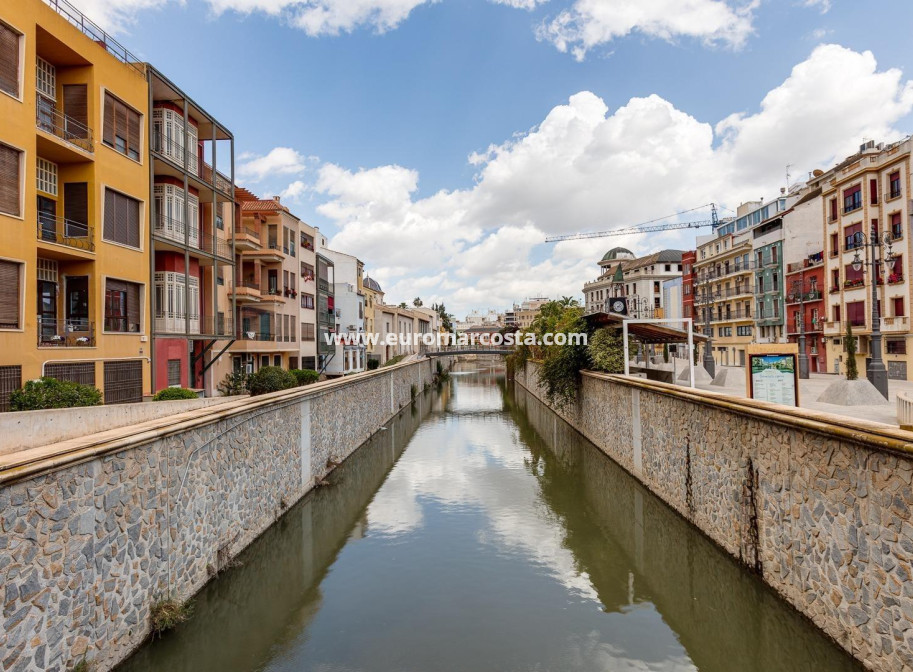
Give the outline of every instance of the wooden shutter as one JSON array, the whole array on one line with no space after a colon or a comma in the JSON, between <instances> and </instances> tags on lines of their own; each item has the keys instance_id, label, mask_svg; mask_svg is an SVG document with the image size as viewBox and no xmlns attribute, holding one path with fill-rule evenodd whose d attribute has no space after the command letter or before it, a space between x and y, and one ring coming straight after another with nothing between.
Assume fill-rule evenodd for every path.
<instances>
[{"instance_id":1,"label":"wooden shutter","mask_svg":"<svg viewBox=\"0 0 913 672\"><path fill-rule=\"evenodd\" d=\"M19 94L19 75L20 69L19 58L20 54L19 43L20 35L4 24L0 22L0 89L18 98Z\"/></svg>"},{"instance_id":2,"label":"wooden shutter","mask_svg":"<svg viewBox=\"0 0 913 672\"><path fill-rule=\"evenodd\" d=\"M115 121L115 135L121 137L126 144L127 138L127 117L128 111L125 105L119 101L114 101ZM115 147L118 145L115 141Z\"/></svg>"},{"instance_id":3,"label":"wooden shutter","mask_svg":"<svg viewBox=\"0 0 913 672\"><path fill-rule=\"evenodd\" d=\"M64 218L70 222L80 224L84 226L88 226L88 196L87 183L64 183Z\"/></svg>"},{"instance_id":4,"label":"wooden shutter","mask_svg":"<svg viewBox=\"0 0 913 672\"><path fill-rule=\"evenodd\" d=\"M116 100L109 94L105 93L104 109L103 132L103 142L114 147L115 123L115 110Z\"/></svg>"},{"instance_id":5,"label":"wooden shutter","mask_svg":"<svg viewBox=\"0 0 913 672\"><path fill-rule=\"evenodd\" d=\"M0 328L20 328L20 323L20 263L0 260Z\"/></svg>"},{"instance_id":6,"label":"wooden shutter","mask_svg":"<svg viewBox=\"0 0 913 672\"><path fill-rule=\"evenodd\" d=\"M132 110L127 109L127 123L126 136L128 148L128 154L133 150L139 157L140 147L140 118L139 114Z\"/></svg>"},{"instance_id":7,"label":"wooden shutter","mask_svg":"<svg viewBox=\"0 0 913 672\"><path fill-rule=\"evenodd\" d=\"M16 216L21 216L21 205L20 190L21 186L20 169L20 151L6 145L0 144L0 212Z\"/></svg>"},{"instance_id":8,"label":"wooden shutter","mask_svg":"<svg viewBox=\"0 0 913 672\"><path fill-rule=\"evenodd\" d=\"M104 239L134 247L140 247L139 201L111 190L106 190L105 197L104 232Z\"/></svg>"},{"instance_id":9,"label":"wooden shutter","mask_svg":"<svg viewBox=\"0 0 913 672\"><path fill-rule=\"evenodd\" d=\"M69 84L63 86L63 97L64 111L65 115L77 123L68 125L67 131L69 136L73 138L86 139L88 134L87 88L85 84Z\"/></svg>"}]
</instances>

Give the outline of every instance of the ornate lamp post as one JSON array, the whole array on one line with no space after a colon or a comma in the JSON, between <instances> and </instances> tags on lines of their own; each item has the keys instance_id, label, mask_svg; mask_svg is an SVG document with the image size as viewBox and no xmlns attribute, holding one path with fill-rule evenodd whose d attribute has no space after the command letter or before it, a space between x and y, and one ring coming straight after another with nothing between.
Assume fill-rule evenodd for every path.
<instances>
[{"instance_id":1,"label":"ornate lamp post","mask_svg":"<svg viewBox=\"0 0 913 672\"><path fill-rule=\"evenodd\" d=\"M888 399L888 380L886 367L882 359L882 336L880 328L880 317L878 307L877 290L879 270L887 271L888 267L892 268L896 262L892 249L892 238L887 232L879 235L874 224L868 238L860 231L854 235L854 242L857 246L852 264L853 270L865 272L870 265L872 272L871 282L872 288L872 312L871 357L867 373L867 378L886 399ZM860 258L859 247L870 247L869 259L865 262ZM878 251L882 253L878 259Z\"/></svg>"},{"instance_id":2,"label":"ornate lamp post","mask_svg":"<svg viewBox=\"0 0 913 672\"><path fill-rule=\"evenodd\" d=\"M809 379L809 363L806 351L805 316L804 305L806 293L805 284L804 271L802 271L798 280L793 281L792 286L793 293L799 296L800 311L799 312L799 331L798 342L799 352L798 359L799 379ZM811 278L810 288L809 292L815 291L816 287L815 279Z\"/></svg>"}]
</instances>

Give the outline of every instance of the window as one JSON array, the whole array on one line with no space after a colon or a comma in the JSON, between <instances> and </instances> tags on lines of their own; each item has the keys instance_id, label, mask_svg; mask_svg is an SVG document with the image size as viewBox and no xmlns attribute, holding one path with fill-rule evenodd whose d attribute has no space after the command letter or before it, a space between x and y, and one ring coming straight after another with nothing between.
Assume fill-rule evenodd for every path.
<instances>
[{"instance_id":1,"label":"window","mask_svg":"<svg viewBox=\"0 0 913 672\"><path fill-rule=\"evenodd\" d=\"M105 196L103 230L103 236L105 240L136 248L140 248L140 201L110 189L106 189Z\"/></svg>"},{"instance_id":2,"label":"window","mask_svg":"<svg viewBox=\"0 0 913 672\"><path fill-rule=\"evenodd\" d=\"M183 114L170 108L159 107L152 110L152 131L151 136L153 149L162 154L175 163L183 167L185 160L185 126ZM187 171L194 175L198 175L198 159L196 151L198 136L198 131L192 120L188 119L186 126L186 135L188 136Z\"/></svg>"},{"instance_id":3,"label":"window","mask_svg":"<svg viewBox=\"0 0 913 672\"><path fill-rule=\"evenodd\" d=\"M20 98L20 34L0 21L0 90L17 98Z\"/></svg>"},{"instance_id":4,"label":"window","mask_svg":"<svg viewBox=\"0 0 913 672\"><path fill-rule=\"evenodd\" d=\"M893 311L894 317L901 317L905 316L904 301L904 297L896 297L892 299L893 307Z\"/></svg>"},{"instance_id":5,"label":"window","mask_svg":"<svg viewBox=\"0 0 913 672\"><path fill-rule=\"evenodd\" d=\"M140 331L140 317L141 313L140 292L140 285L129 282L107 279L105 289L105 316L104 331L136 333Z\"/></svg>"},{"instance_id":6,"label":"window","mask_svg":"<svg viewBox=\"0 0 913 672\"><path fill-rule=\"evenodd\" d=\"M314 295L302 293L301 298L301 308L308 309L314 309L315 305L314 300Z\"/></svg>"},{"instance_id":7,"label":"window","mask_svg":"<svg viewBox=\"0 0 913 672\"><path fill-rule=\"evenodd\" d=\"M833 308L833 314L834 318L833 321L839 323L841 320L841 306L836 304Z\"/></svg>"},{"instance_id":8,"label":"window","mask_svg":"<svg viewBox=\"0 0 913 672\"><path fill-rule=\"evenodd\" d=\"M847 318L851 325L856 326L865 326L865 301L858 301L856 302L850 302L846 304L847 312Z\"/></svg>"},{"instance_id":9,"label":"window","mask_svg":"<svg viewBox=\"0 0 913 672\"><path fill-rule=\"evenodd\" d=\"M172 184L154 184L153 191L155 207L154 225L154 233L183 244L185 240L185 228L189 246L194 249L199 249L199 198L189 191L186 195L186 202L189 209L187 216L187 221L189 225L185 227L185 192L183 188Z\"/></svg>"},{"instance_id":10,"label":"window","mask_svg":"<svg viewBox=\"0 0 913 672\"><path fill-rule=\"evenodd\" d=\"M895 171L889 175L889 198L896 198L900 196L901 190L900 171Z\"/></svg>"},{"instance_id":11,"label":"window","mask_svg":"<svg viewBox=\"0 0 913 672\"><path fill-rule=\"evenodd\" d=\"M216 228L219 230L224 230L224 221L222 216L220 215L216 215L216 219L215 220L216 224Z\"/></svg>"},{"instance_id":12,"label":"window","mask_svg":"<svg viewBox=\"0 0 913 672\"><path fill-rule=\"evenodd\" d=\"M281 367L282 363L282 356L278 354L277 354L273 356L273 365L276 367Z\"/></svg>"},{"instance_id":13,"label":"window","mask_svg":"<svg viewBox=\"0 0 913 672\"><path fill-rule=\"evenodd\" d=\"M852 250L862 246L862 237L856 235L861 233L862 226L860 222L844 229L845 243L845 250Z\"/></svg>"},{"instance_id":14,"label":"window","mask_svg":"<svg viewBox=\"0 0 913 672\"><path fill-rule=\"evenodd\" d=\"M313 323L309 323L301 322L301 341L315 341L315 326Z\"/></svg>"},{"instance_id":15,"label":"window","mask_svg":"<svg viewBox=\"0 0 913 672\"><path fill-rule=\"evenodd\" d=\"M22 216L21 189L21 162L22 152L7 145L0 143L0 212L18 217Z\"/></svg>"},{"instance_id":16,"label":"window","mask_svg":"<svg viewBox=\"0 0 913 672\"><path fill-rule=\"evenodd\" d=\"M20 280L22 264L6 260L0 260L0 329L21 329L20 303L21 297Z\"/></svg>"},{"instance_id":17,"label":"window","mask_svg":"<svg viewBox=\"0 0 913 672\"><path fill-rule=\"evenodd\" d=\"M855 286L863 284L864 278L864 268L860 268L859 270L854 269L852 264L847 264L844 269L845 284L849 286Z\"/></svg>"},{"instance_id":18,"label":"window","mask_svg":"<svg viewBox=\"0 0 913 672\"><path fill-rule=\"evenodd\" d=\"M906 354L906 344L905 339L887 339L886 344L886 350L887 354Z\"/></svg>"},{"instance_id":19,"label":"window","mask_svg":"<svg viewBox=\"0 0 913 672\"><path fill-rule=\"evenodd\" d=\"M181 373L182 363L180 359L169 359L167 362L167 382L168 386L180 386L182 378Z\"/></svg>"},{"instance_id":20,"label":"window","mask_svg":"<svg viewBox=\"0 0 913 672\"><path fill-rule=\"evenodd\" d=\"M58 196L58 168L56 164L39 157L37 159L36 184L36 188L40 191L54 196Z\"/></svg>"},{"instance_id":21,"label":"window","mask_svg":"<svg viewBox=\"0 0 913 672\"><path fill-rule=\"evenodd\" d=\"M68 328L78 331L89 331L89 281L88 276L66 276L65 281L65 315Z\"/></svg>"},{"instance_id":22,"label":"window","mask_svg":"<svg viewBox=\"0 0 913 672\"><path fill-rule=\"evenodd\" d=\"M53 101L56 101L56 67L40 57L36 57L36 86L37 92Z\"/></svg>"},{"instance_id":23,"label":"window","mask_svg":"<svg viewBox=\"0 0 913 672\"><path fill-rule=\"evenodd\" d=\"M141 131L140 114L110 94L106 92L104 103L103 142L117 151L135 160L139 160Z\"/></svg>"},{"instance_id":24,"label":"window","mask_svg":"<svg viewBox=\"0 0 913 672\"><path fill-rule=\"evenodd\" d=\"M856 185L843 191L844 209L844 213L852 212L858 209L862 206L861 185Z\"/></svg>"},{"instance_id":25,"label":"window","mask_svg":"<svg viewBox=\"0 0 913 672\"><path fill-rule=\"evenodd\" d=\"M838 254L839 250L838 233L832 233L830 237L830 252L831 256L835 256Z\"/></svg>"},{"instance_id":26,"label":"window","mask_svg":"<svg viewBox=\"0 0 913 672\"><path fill-rule=\"evenodd\" d=\"M899 212L891 214L891 235L894 240L899 239L903 237L903 229L901 219L901 215Z\"/></svg>"},{"instance_id":27,"label":"window","mask_svg":"<svg viewBox=\"0 0 913 672\"><path fill-rule=\"evenodd\" d=\"M736 327L738 336L752 336L752 328L749 324L745 326L740 326Z\"/></svg>"},{"instance_id":28,"label":"window","mask_svg":"<svg viewBox=\"0 0 913 672\"><path fill-rule=\"evenodd\" d=\"M837 219L837 198L832 198L829 203L829 221L833 221Z\"/></svg>"}]
</instances>

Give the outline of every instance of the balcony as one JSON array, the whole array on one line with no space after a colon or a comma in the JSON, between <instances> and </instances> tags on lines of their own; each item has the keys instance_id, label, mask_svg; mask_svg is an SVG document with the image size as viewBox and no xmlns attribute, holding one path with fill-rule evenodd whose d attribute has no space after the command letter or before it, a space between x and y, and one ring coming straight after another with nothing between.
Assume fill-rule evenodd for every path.
<instances>
[{"instance_id":1,"label":"balcony","mask_svg":"<svg viewBox=\"0 0 913 672\"><path fill-rule=\"evenodd\" d=\"M253 282L240 282L232 289L228 293L229 298L234 298L237 303L258 303L261 299L260 285Z\"/></svg>"},{"instance_id":2,"label":"balcony","mask_svg":"<svg viewBox=\"0 0 913 672\"><path fill-rule=\"evenodd\" d=\"M233 257L230 243L223 238L207 235L202 238L202 247L203 251L225 260L232 260Z\"/></svg>"},{"instance_id":3,"label":"balcony","mask_svg":"<svg viewBox=\"0 0 913 672\"><path fill-rule=\"evenodd\" d=\"M256 249L243 252L244 259L257 259L265 263L280 263L284 261L286 257L281 248L276 242L272 241L265 246L260 246Z\"/></svg>"},{"instance_id":4,"label":"balcony","mask_svg":"<svg viewBox=\"0 0 913 672\"><path fill-rule=\"evenodd\" d=\"M786 298L786 304L795 304L805 302L816 301L821 299L822 295L819 290L813 290L803 293L790 293Z\"/></svg>"},{"instance_id":5,"label":"balcony","mask_svg":"<svg viewBox=\"0 0 913 672\"><path fill-rule=\"evenodd\" d=\"M899 185L896 189L892 188L889 192L884 195L884 201L889 201L894 200L900 198L902 191Z\"/></svg>"},{"instance_id":6,"label":"balcony","mask_svg":"<svg viewBox=\"0 0 913 672\"><path fill-rule=\"evenodd\" d=\"M908 317L904 316L897 316L895 317L883 317L881 323L881 331L890 333L895 332L907 332L909 327Z\"/></svg>"},{"instance_id":7,"label":"balcony","mask_svg":"<svg viewBox=\"0 0 913 672\"><path fill-rule=\"evenodd\" d=\"M161 314L156 316L154 322L156 332L168 334L183 335L187 333L187 327L189 321L189 335L200 335L200 321L199 317L192 317L188 320L184 314L163 310Z\"/></svg>"},{"instance_id":8,"label":"balcony","mask_svg":"<svg viewBox=\"0 0 913 672\"><path fill-rule=\"evenodd\" d=\"M269 288L265 291L261 291L261 300L281 304L285 304L285 295L284 291L276 287L272 288Z\"/></svg>"},{"instance_id":9,"label":"balcony","mask_svg":"<svg viewBox=\"0 0 913 672\"><path fill-rule=\"evenodd\" d=\"M39 214L37 228L37 237L39 241L61 245L85 252L95 252L93 227L66 219L62 217L53 217L49 215Z\"/></svg>"},{"instance_id":10,"label":"balcony","mask_svg":"<svg viewBox=\"0 0 913 672\"><path fill-rule=\"evenodd\" d=\"M67 348L80 347L95 347L95 337L94 322L82 319L64 319L46 318L38 316L38 347L44 348L59 347Z\"/></svg>"},{"instance_id":11,"label":"balcony","mask_svg":"<svg viewBox=\"0 0 913 672\"><path fill-rule=\"evenodd\" d=\"M191 249L200 249L199 232L198 227L194 226L187 227L182 219L173 218L167 216L162 213L158 213L154 221L153 232L157 237L176 243L181 247L185 246L185 234L189 243L188 247Z\"/></svg>"},{"instance_id":12,"label":"balcony","mask_svg":"<svg viewBox=\"0 0 913 672\"><path fill-rule=\"evenodd\" d=\"M848 214L856 211L862 209L862 203L861 199L846 203L845 204L843 210L843 214Z\"/></svg>"},{"instance_id":13,"label":"balcony","mask_svg":"<svg viewBox=\"0 0 913 672\"><path fill-rule=\"evenodd\" d=\"M756 320L760 326L767 326L783 324L783 317L778 311L768 310L762 310L757 315Z\"/></svg>"},{"instance_id":14,"label":"balcony","mask_svg":"<svg viewBox=\"0 0 913 672\"><path fill-rule=\"evenodd\" d=\"M260 236L259 232L251 227L239 225L235 227L235 247L237 251L248 251L259 250L261 247Z\"/></svg>"},{"instance_id":15,"label":"balcony","mask_svg":"<svg viewBox=\"0 0 913 672\"><path fill-rule=\"evenodd\" d=\"M713 315L711 318L711 322L728 322L744 320L752 320L751 311L745 311L738 309L725 313Z\"/></svg>"},{"instance_id":16,"label":"balcony","mask_svg":"<svg viewBox=\"0 0 913 672\"><path fill-rule=\"evenodd\" d=\"M94 153L94 144L93 133L90 128L68 116L58 109L45 105L39 104L36 108L36 125L38 129L88 153Z\"/></svg>"},{"instance_id":17,"label":"balcony","mask_svg":"<svg viewBox=\"0 0 913 672\"><path fill-rule=\"evenodd\" d=\"M213 171L211 166L204 161L200 167L199 176L201 180L210 185L214 185L216 189L226 195L230 195L232 188L231 180L215 170L215 180L213 183Z\"/></svg>"},{"instance_id":18,"label":"balcony","mask_svg":"<svg viewBox=\"0 0 913 672\"><path fill-rule=\"evenodd\" d=\"M821 332L822 323L817 320L806 320L804 326L804 333L808 335ZM799 335L800 331L799 328L799 324L794 321L788 325L787 334L790 336Z\"/></svg>"},{"instance_id":19,"label":"balcony","mask_svg":"<svg viewBox=\"0 0 913 672\"><path fill-rule=\"evenodd\" d=\"M824 260L823 256L823 252L819 252L811 255L799 262L795 262L787 264L787 273L790 274L806 269L816 267L823 264Z\"/></svg>"},{"instance_id":20,"label":"balcony","mask_svg":"<svg viewBox=\"0 0 913 672\"><path fill-rule=\"evenodd\" d=\"M152 150L182 169L186 168L186 172L190 175L199 178L199 160L196 153L196 148L194 144L188 145L186 153L182 137L181 143L168 137L162 131L151 131L150 136L152 144Z\"/></svg>"},{"instance_id":21,"label":"balcony","mask_svg":"<svg viewBox=\"0 0 913 672\"><path fill-rule=\"evenodd\" d=\"M252 330L250 331L239 330L236 335L236 340L243 341L276 342L276 334L269 331Z\"/></svg>"}]
</instances>

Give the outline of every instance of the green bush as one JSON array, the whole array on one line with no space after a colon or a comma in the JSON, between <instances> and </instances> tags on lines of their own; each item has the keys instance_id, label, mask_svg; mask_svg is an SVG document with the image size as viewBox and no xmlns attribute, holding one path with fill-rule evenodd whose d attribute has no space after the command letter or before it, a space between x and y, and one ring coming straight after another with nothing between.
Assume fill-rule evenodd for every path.
<instances>
[{"instance_id":1,"label":"green bush","mask_svg":"<svg viewBox=\"0 0 913 672\"><path fill-rule=\"evenodd\" d=\"M379 359L369 358L367 364L367 370L374 370L378 368L380 363Z\"/></svg>"},{"instance_id":2,"label":"green bush","mask_svg":"<svg viewBox=\"0 0 913 672\"><path fill-rule=\"evenodd\" d=\"M169 387L161 390L154 395L152 399L154 401L162 401L177 400L194 399L198 398L198 394L192 389L180 387Z\"/></svg>"},{"instance_id":3,"label":"green bush","mask_svg":"<svg viewBox=\"0 0 913 672\"><path fill-rule=\"evenodd\" d=\"M255 373L249 376L247 385L251 395L254 396L296 387L298 384L297 378L291 372L275 366L268 366L262 368Z\"/></svg>"},{"instance_id":4,"label":"green bush","mask_svg":"<svg viewBox=\"0 0 913 672\"><path fill-rule=\"evenodd\" d=\"M92 386L46 377L26 382L23 388L12 392L10 396L10 407L12 411L17 411L94 406L102 404L102 396L100 391Z\"/></svg>"},{"instance_id":5,"label":"green bush","mask_svg":"<svg viewBox=\"0 0 913 672\"><path fill-rule=\"evenodd\" d=\"M599 329L590 337L587 348L587 352L593 368L596 370L608 373L624 373L624 357L623 338L617 329Z\"/></svg>"},{"instance_id":6,"label":"green bush","mask_svg":"<svg viewBox=\"0 0 913 672\"><path fill-rule=\"evenodd\" d=\"M308 369L293 369L289 372L295 376L298 386L304 386L318 382L320 374L317 371Z\"/></svg>"},{"instance_id":7,"label":"green bush","mask_svg":"<svg viewBox=\"0 0 913 672\"><path fill-rule=\"evenodd\" d=\"M398 363L403 360L406 356L405 354L401 354L393 357L383 364L384 367L391 366Z\"/></svg>"},{"instance_id":8,"label":"green bush","mask_svg":"<svg viewBox=\"0 0 913 672\"><path fill-rule=\"evenodd\" d=\"M227 372L222 381L218 384L217 388L224 396L233 396L247 394L248 390L247 384L249 376L244 370Z\"/></svg>"}]
</instances>

